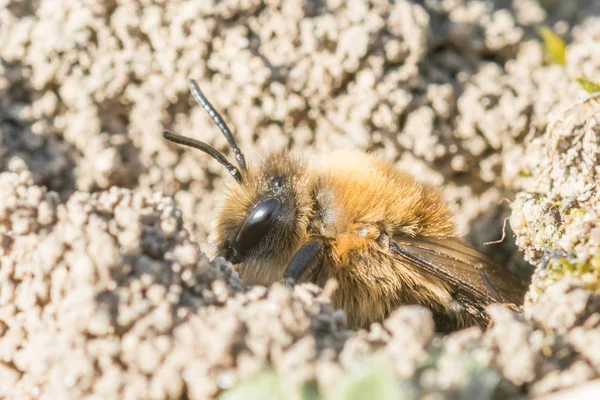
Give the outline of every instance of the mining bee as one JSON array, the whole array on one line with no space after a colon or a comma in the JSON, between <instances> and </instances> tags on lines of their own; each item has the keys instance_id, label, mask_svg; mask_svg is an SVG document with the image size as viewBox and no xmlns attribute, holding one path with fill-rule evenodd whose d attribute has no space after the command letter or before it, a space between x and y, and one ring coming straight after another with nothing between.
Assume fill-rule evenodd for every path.
<instances>
[{"instance_id":1,"label":"mining bee","mask_svg":"<svg viewBox=\"0 0 600 400\"><path fill-rule=\"evenodd\" d=\"M520 280L457 237L451 213L436 190L394 167L362 152L341 150L310 160L288 151L273 152L265 157L260 165L248 165L229 128L192 79L190 83L192 97L205 109L224 135L234 153L237 165L231 164L222 153L207 143L167 131L163 133L164 139L203 151L225 166L234 179L229 184L211 234L218 255L231 261L245 284L264 285L280 282L291 285L307 281L322 286L333 277L339 284L331 299L333 306L345 310L350 328L360 328L382 320L400 305L417 304L428 307L433 313L439 331L448 331L472 325L487 326L489 318L485 311L485 305L498 302L521 306L525 290Z\"/></svg>"}]
</instances>

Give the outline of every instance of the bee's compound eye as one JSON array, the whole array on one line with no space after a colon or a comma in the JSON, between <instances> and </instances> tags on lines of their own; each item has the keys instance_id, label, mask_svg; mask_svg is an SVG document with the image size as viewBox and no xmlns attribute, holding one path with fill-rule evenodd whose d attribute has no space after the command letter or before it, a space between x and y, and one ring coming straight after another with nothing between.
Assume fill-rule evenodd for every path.
<instances>
[{"instance_id":1,"label":"bee's compound eye","mask_svg":"<svg viewBox=\"0 0 600 400\"><path fill-rule=\"evenodd\" d=\"M277 216L281 205L281 201L278 198L272 197L261 201L254 207L242 225L237 235L236 240L237 249L241 252L245 253L257 244L266 234L271 224Z\"/></svg>"}]
</instances>

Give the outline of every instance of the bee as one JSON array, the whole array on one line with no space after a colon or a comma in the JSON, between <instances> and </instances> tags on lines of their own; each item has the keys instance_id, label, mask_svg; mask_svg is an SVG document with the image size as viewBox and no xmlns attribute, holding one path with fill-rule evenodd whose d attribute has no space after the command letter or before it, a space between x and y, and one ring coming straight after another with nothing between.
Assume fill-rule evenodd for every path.
<instances>
[{"instance_id":1,"label":"bee","mask_svg":"<svg viewBox=\"0 0 600 400\"><path fill-rule=\"evenodd\" d=\"M360 152L340 150L310 160L292 152L278 151L267 155L258 166L248 165L229 128L192 79L190 86L192 96L208 113L226 138L235 156L237 166L233 165L221 152L204 142L167 131L162 134L167 140L203 151L222 164L234 178L226 188L225 200L217 214L211 234L218 255L230 261L245 284L264 285L280 282L290 286L306 281L322 286L333 277L338 283L338 288L331 296L332 305L346 312L348 325L353 328L368 327L372 322L381 321L400 305L419 304L432 310L438 331L449 331L473 325L485 328L490 321L484 306L497 302L521 306L525 290L520 280L457 237L451 212L435 189L398 170L392 165Z\"/></svg>"}]
</instances>

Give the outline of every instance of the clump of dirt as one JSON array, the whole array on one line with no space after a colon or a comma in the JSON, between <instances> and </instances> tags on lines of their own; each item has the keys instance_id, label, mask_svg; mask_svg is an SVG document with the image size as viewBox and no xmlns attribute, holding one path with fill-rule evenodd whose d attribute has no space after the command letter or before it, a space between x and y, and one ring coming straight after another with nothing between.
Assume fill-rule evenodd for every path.
<instances>
[{"instance_id":1,"label":"clump of dirt","mask_svg":"<svg viewBox=\"0 0 600 400\"><path fill-rule=\"evenodd\" d=\"M8 189L0 204L2 223L2 254L0 324L3 332L0 347L2 385L0 397L21 398L29 397L80 398L91 396L142 398L205 398L272 363L302 379L295 365L313 361L321 352L338 350L350 333L343 330L345 318L342 312L332 310L327 301L319 299L317 287L298 287L293 294L283 287L244 289L231 265L220 258L210 262L183 228L181 214L171 198L156 194L150 197L117 188L95 194L74 193L65 204L56 205L57 195L34 184L29 172L0 174L1 187Z\"/></svg>"},{"instance_id":2,"label":"clump of dirt","mask_svg":"<svg viewBox=\"0 0 600 400\"><path fill-rule=\"evenodd\" d=\"M360 365L373 361L390 367L397 378L404 379L413 394L439 393L465 395L482 392L512 395L525 391L537 395L600 376L600 364L593 352L599 339L600 297L585 290L580 283L565 281L551 287L537 304L529 307L525 318L501 306L489 307L495 323L485 334L475 327L443 337L437 335L430 311L417 306L402 307L381 324L374 324L369 331L349 332L345 327L345 315L331 308L327 293L312 285L297 286L293 291L282 286L244 288L230 264L221 259L210 261L191 240L172 198L158 194L148 197L122 188L91 194L75 192L65 204L57 204L58 195L34 184L30 172L0 174L1 187L7 190L1 201L2 261L0 316L1 396L11 398L38 397L83 398L89 396L146 398L208 398L269 367L285 378L288 392L298 394L306 382L314 382L324 396L334 391L338 382Z\"/></svg>"},{"instance_id":3,"label":"clump of dirt","mask_svg":"<svg viewBox=\"0 0 600 400\"><path fill-rule=\"evenodd\" d=\"M545 134L534 139L526 150L526 158L531 176L522 179L529 190L520 192L512 206L511 224L517 235L517 244L524 249L526 257L533 263L538 264L528 299L534 301L548 286L567 275L581 280L594 290L600 289L600 198L598 190L600 179L600 103L598 95L591 95L556 115Z\"/></svg>"}]
</instances>

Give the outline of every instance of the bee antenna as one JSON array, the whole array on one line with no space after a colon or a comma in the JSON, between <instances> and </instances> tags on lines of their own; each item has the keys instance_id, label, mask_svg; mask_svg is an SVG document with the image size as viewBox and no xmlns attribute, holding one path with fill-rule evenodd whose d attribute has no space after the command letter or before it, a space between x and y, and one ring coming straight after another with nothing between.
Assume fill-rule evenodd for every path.
<instances>
[{"instance_id":1,"label":"bee antenna","mask_svg":"<svg viewBox=\"0 0 600 400\"><path fill-rule=\"evenodd\" d=\"M237 167L230 163L222 153L212 146L204 142L164 130L163 135L164 138L172 142L200 150L208 154L227 168L228 172L240 183L242 182L242 176Z\"/></svg>"},{"instance_id":2,"label":"bee antenna","mask_svg":"<svg viewBox=\"0 0 600 400\"><path fill-rule=\"evenodd\" d=\"M245 159L241 151L237 145L232 133L220 115L202 92L195 80L190 80L190 90L193 97L197 103L203 107L222 132L235 154L236 161L241 170L246 171L247 169Z\"/></svg>"}]
</instances>

